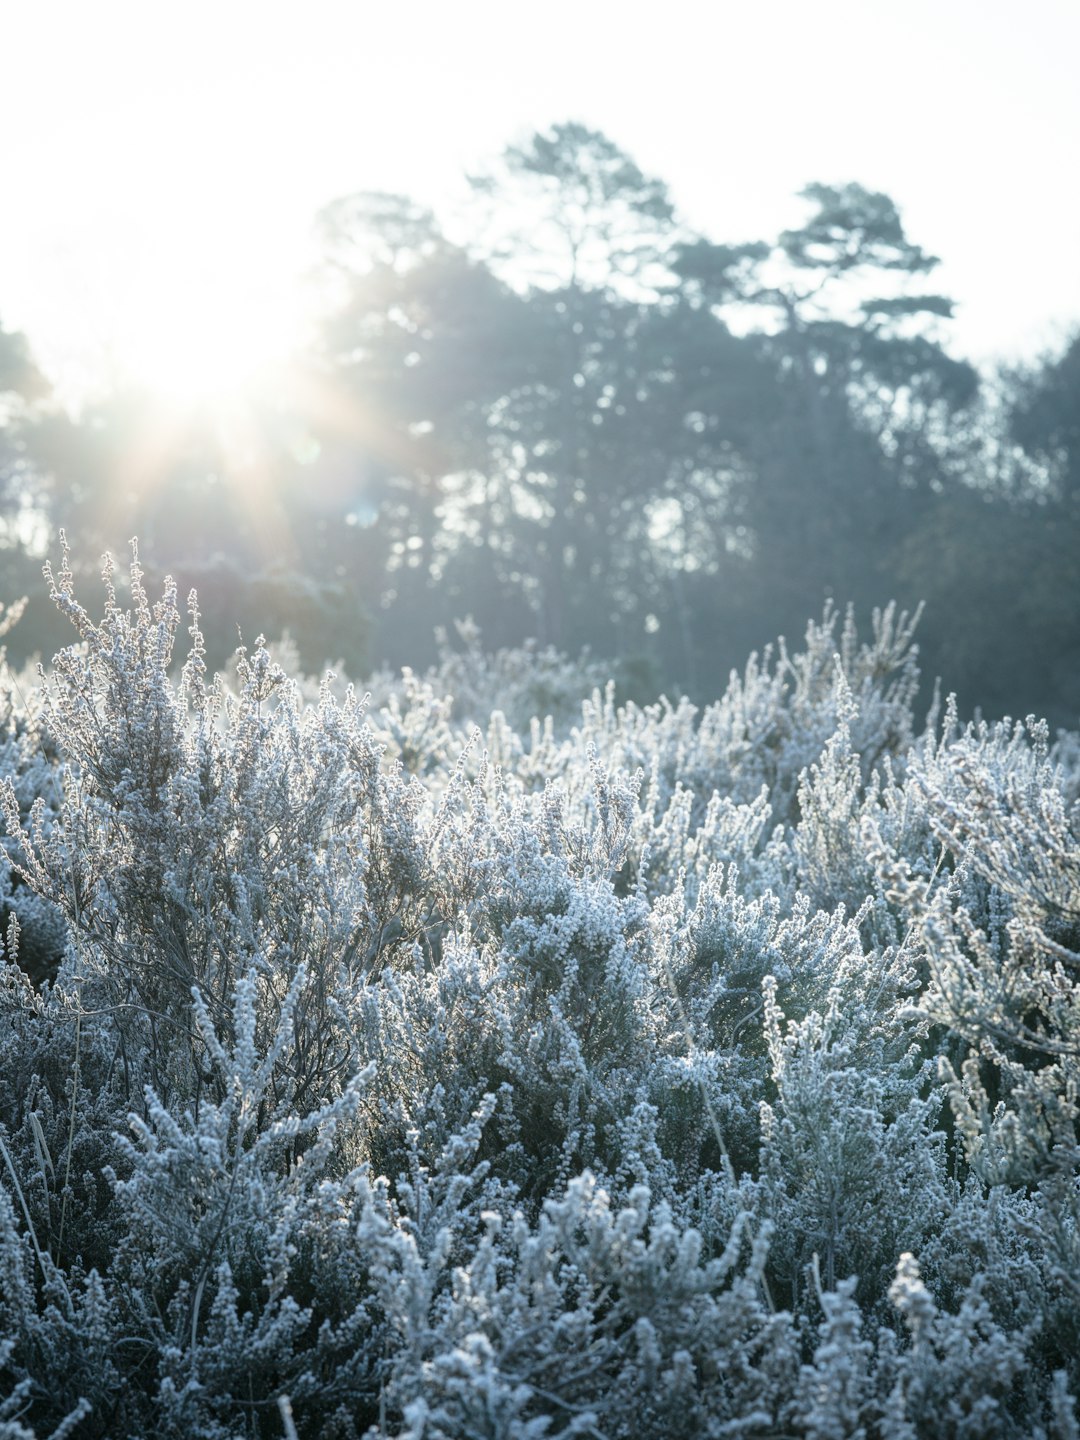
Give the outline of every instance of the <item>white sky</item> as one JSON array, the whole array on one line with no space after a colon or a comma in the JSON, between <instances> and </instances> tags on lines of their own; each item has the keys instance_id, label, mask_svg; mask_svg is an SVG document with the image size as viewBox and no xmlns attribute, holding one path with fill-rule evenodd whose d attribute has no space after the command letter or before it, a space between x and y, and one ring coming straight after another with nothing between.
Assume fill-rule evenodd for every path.
<instances>
[{"instance_id":1,"label":"white sky","mask_svg":"<svg viewBox=\"0 0 1080 1440\"><path fill-rule=\"evenodd\" d=\"M308 255L312 215L326 200L362 188L394 189L439 206L460 191L460 176L531 130L571 117L605 131L648 171L665 179L684 218L721 241L767 237L802 213L791 197L807 182L853 180L890 193L901 206L909 235L945 261L933 284L961 302L953 348L980 360L1028 356L1061 343L1080 320L1080 0L670 0L639 8L624 0L395 0L52 0L0 0L0 321L25 331L52 372L76 387L111 348L120 351L184 321L254 326L274 313ZM200 277L202 310L193 301L192 276Z\"/></svg>"}]
</instances>

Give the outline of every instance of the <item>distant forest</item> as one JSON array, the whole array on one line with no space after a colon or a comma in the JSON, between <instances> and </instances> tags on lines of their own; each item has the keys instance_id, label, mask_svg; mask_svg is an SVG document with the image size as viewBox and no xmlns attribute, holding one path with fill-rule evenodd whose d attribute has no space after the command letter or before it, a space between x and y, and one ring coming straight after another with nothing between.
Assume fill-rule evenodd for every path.
<instances>
[{"instance_id":1,"label":"distant forest","mask_svg":"<svg viewBox=\"0 0 1080 1440\"><path fill-rule=\"evenodd\" d=\"M221 644L290 632L307 671L338 661L357 680L379 665L423 667L435 657L438 629L472 616L488 649L536 641L615 662L627 695L685 692L706 701L724 691L729 669L778 633L797 641L809 615L852 603L860 619L892 599L909 609L926 602L918 634L924 676L946 675L964 713L1044 713L1053 724L1076 726L1080 706L1080 338L1040 363L984 375L948 351L952 301L933 287L937 259L906 234L895 201L858 184L806 186L803 226L747 243L721 243L688 230L665 188L604 135L570 122L535 135L471 181L473 208L450 227L405 196L366 192L335 200L320 214L319 320L279 383L242 407L167 414L147 395L117 388L70 414L51 393L26 337L0 329L0 600L30 596L27 612L7 641L11 660L50 654L70 638L48 601L40 566L65 528L79 562L96 572L101 550L122 554L135 533L150 580L168 572L198 595L206 632Z\"/></svg>"}]
</instances>

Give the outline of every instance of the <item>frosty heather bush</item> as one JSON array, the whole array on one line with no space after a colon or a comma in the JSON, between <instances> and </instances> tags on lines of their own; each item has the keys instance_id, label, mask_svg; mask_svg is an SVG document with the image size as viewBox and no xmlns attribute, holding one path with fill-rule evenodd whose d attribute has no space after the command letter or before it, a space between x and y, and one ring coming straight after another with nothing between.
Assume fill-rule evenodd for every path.
<instances>
[{"instance_id":1,"label":"frosty heather bush","mask_svg":"<svg viewBox=\"0 0 1080 1440\"><path fill-rule=\"evenodd\" d=\"M373 706L333 679L300 682L260 643L238 652L228 677L209 677L195 596L184 621L171 585L151 601L134 552L125 590L109 563L100 620L76 596L66 551L49 581L78 638L43 674L38 696L11 687L0 714L5 948L0 977L0 1436L337 1437L341 1440L698 1437L1075 1437L1080 1345L1078 1109L1080 880L1074 740L1030 724L960 727L954 709L917 724L913 622L885 609L866 644L830 610L797 654L782 643L750 663L713 705L619 703L600 666L528 649L486 658L472 632L426 676L379 677Z\"/></svg>"}]
</instances>

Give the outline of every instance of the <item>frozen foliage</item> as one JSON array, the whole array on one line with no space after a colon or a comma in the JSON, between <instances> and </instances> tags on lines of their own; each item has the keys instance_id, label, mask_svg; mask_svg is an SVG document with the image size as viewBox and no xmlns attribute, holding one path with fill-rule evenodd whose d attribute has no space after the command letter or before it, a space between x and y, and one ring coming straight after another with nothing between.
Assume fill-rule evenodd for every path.
<instances>
[{"instance_id":1,"label":"frozen foliage","mask_svg":"<svg viewBox=\"0 0 1080 1440\"><path fill-rule=\"evenodd\" d=\"M1074 1440L1080 1367L1080 871L1075 740L1035 724L959 727L952 709L917 726L911 622L885 610L865 643L832 613L808 629L804 648L756 656L713 706L619 704L596 670L528 650L486 659L473 639L424 678L407 674L369 706L331 680L305 691L261 645L238 654L228 680L208 677L194 596L185 628L171 587L152 602L134 555L124 599L109 565L100 620L76 597L66 557L50 582L78 635L31 694L12 688L1 715L6 935L0 997L0 1437L408 1437L417 1440L740 1436L883 1440L992 1436Z\"/></svg>"}]
</instances>

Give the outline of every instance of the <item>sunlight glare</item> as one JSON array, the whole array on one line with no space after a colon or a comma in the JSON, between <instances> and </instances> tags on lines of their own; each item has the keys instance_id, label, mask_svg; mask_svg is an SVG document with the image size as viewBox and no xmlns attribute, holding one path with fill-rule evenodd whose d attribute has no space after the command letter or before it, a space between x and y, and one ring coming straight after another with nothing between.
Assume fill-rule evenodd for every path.
<instances>
[{"instance_id":1,"label":"sunlight glare","mask_svg":"<svg viewBox=\"0 0 1080 1440\"><path fill-rule=\"evenodd\" d=\"M242 270L214 266L183 274L150 276L130 294L121 313L117 315L113 348L117 365L127 379L161 397L178 403L228 399L255 388L277 361L285 359L291 338L290 296L282 291L270 294L246 281Z\"/></svg>"},{"instance_id":2,"label":"sunlight glare","mask_svg":"<svg viewBox=\"0 0 1080 1440\"><path fill-rule=\"evenodd\" d=\"M166 185L169 167L158 174L132 229L129 248L116 262L129 264L109 285L108 346L118 378L177 406L237 400L259 388L294 349L300 335L303 288L299 275L267 239L285 229L274 202L223 152L215 158L204 145L186 184Z\"/></svg>"}]
</instances>

